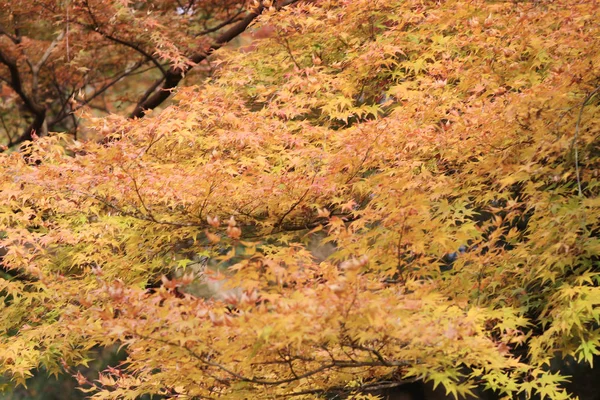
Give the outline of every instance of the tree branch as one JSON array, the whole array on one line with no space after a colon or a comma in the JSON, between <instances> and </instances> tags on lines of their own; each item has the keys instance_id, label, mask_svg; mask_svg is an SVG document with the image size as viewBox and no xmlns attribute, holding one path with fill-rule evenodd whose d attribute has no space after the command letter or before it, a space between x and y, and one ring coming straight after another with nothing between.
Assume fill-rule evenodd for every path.
<instances>
[{"instance_id":1,"label":"tree branch","mask_svg":"<svg viewBox=\"0 0 600 400\"><path fill-rule=\"evenodd\" d=\"M38 104L25 93L22 83L16 60L13 60L0 49L0 63L4 64L8 69L11 77L10 86L21 99L25 105L26 109L34 115L34 120L21 136L14 140L10 145L13 146L32 139L32 132L39 132L43 126L46 115L46 108Z\"/></svg>"},{"instance_id":2,"label":"tree branch","mask_svg":"<svg viewBox=\"0 0 600 400\"><path fill-rule=\"evenodd\" d=\"M217 31L226 26L236 22L240 21L239 16L242 12L237 12L234 16L211 28L207 28L207 29L195 35L197 37L206 35Z\"/></svg>"},{"instance_id":3,"label":"tree branch","mask_svg":"<svg viewBox=\"0 0 600 400\"><path fill-rule=\"evenodd\" d=\"M0 63L4 64L8 68L10 75L11 79L10 84L11 88L17 93L23 102L28 111L34 114L40 114L45 113L45 109L39 105L35 103L32 99L27 96L23 88L21 79L16 61L12 59L7 55L0 49Z\"/></svg>"},{"instance_id":4,"label":"tree branch","mask_svg":"<svg viewBox=\"0 0 600 400\"><path fill-rule=\"evenodd\" d=\"M154 92L154 94L138 104L128 117L131 118L139 118L143 117L145 111L153 109L157 107L170 97L172 91L179 83L192 66L183 66L185 67L175 68L171 67L160 81L155 82L154 86L162 85L158 91ZM225 32L216 38L214 42L206 52L200 52L193 55L189 58L193 65L197 65L206 59L215 51L220 48L245 31L248 26L263 12L264 6L260 5L256 10L252 11L244 18ZM297 2L298 0L283 0L277 7L282 8Z\"/></svg>"},{"instance_id":5,"label":"tree branch","mask_svg":"<svg viewBox=\"0 0 600 400\"><path fill-rule=\"evenodd\" d=\"M157 107L170 97L172 89L176 87L186 74L193 66L185 66L180 68L171 67L166 73L162 85L158 91L141 103L136 106L129 116L129 118L139 118L143 117L145 111L153 109ZM211 53L220 48L245 31L248 26L262 13L264 6L260 5L258 9L250 12L246 17L215 39L215 41L206 52L200 52L193 55L188 59L194 64L198 64L205 60Z\"/></svg>"},{"instance_id":6,"label":"tree branch","mask_svg":"<svg viewBox=\"0 0 600 400\"><path fill-rule=\"evenodd\" d=\"M134 44L118 38L102 31L98 27L94 30L104 37L114 42L130 48L136 51L141 54L154 64L161 72L162 75L164 76L167 72L155 57L154 57L148 53L140 47Z\"/></svg>"},{"instance_id":7,"label":"tree branch","mask_svg":"<svg viewBox=\"0 0 600 400\"><path fill-rule=\"evenodd\" d=\"M13 43L18 44L19 42L19 40L17 36L14 36L9 33L1 24L0 27L0 34L6 35Z\"/></svg>"},{"instance_id":8,"label":"tree branch","mask_svg":"<svg viewBox=\"0 0 600 400\"><path fill-rule=\"evenodd\" d=\"M137 45L116 37L112 35L101 30L101 26L97 20L88 1L86 0L84 4L88 14L89 15L93 25L82 24L83 26L96 32L102 36L114 42L130 48L137 52L141 54L154 64L161 72L163 76L166 74L166 71L156 58Z\"/></svg>"},{"instance_id":9,"label":"tree branch","mask_svg":"<svg viewBox=\"0 0 600 400\"><path fill-rule=\"evenodd\" d=\"M32 97L34 101L38 102L38 92L39 76L39 72L42 67L49 57L56 46L62 39L64 36L65 32L63 31L53 40L42 56L36 64L29 63L31 69L32 75Z\"/></svg>"},{"instance_id":10,"label":"tree branch","mask_svg":"<svg viewBox=\"0 0 600 400\"><path fill-rule=\"evenodd\" d=\"M140 67L145 62L139 61L129 67L122 72L118 74L87 98L76 107L72 109L70 113L59 113L49 124L49 126L52 126L68 117L73 113L88 105L92 101L121 80L125 77L130 75L134 71Z\"/></svg>"}]
</instances>

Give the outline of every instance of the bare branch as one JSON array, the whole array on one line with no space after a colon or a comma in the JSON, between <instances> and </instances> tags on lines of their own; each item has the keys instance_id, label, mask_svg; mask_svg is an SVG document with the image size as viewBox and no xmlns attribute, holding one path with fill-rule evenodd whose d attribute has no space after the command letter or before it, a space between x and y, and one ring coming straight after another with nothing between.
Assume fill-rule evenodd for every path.
<instances>
[{"instance_id":1,"label":"bare branch","mask_svg":"<svg viewBox=\"0 0 600 400\"><path fill-rule=\"evenodd\" d=\"M9 144L13 143L12 142L12 135L10 130L7 125L5 120L2 114L0 114L0 122L4 129L9 140Z\"/></svg>"},{"instance_id":2,"label":"bare branch","mask_svg":"<svg viewBox=\"0 0 600 400\"><path fill-rule=\"evenodd\" d=\"M4 64L8 69L11 77L10 86L21 99L23 102L27 110L33 114L34 118L33 122L26 129L21 136L14 140L10 145L13 146L32 139L32 134L41 130L44 125L46 114L46 108L38 104L26 94L23 87L21 78L16 60L13 60L0 49L0 63Z\"/></svg>"},{"instance_id":3,"label":"bare branch","mask_svg":"<svg viewBox=\"0 0 600 400\"><path fill-rule=\"evenodd\" d=\"M134 44L118 38L109 34L105 33L98 29L96 31L103 36L108 39L116 43L123 45L132 49L136 51L144 56L156 66L161 72L164 77L167 72L155 57L154 57L148 53L140 47Z\"/></svg>"},{"instance_id":4,"label":"bare branch","mask_svg":"<svg viewBox=\"0 0 600 400\"><path fill-rule=\"evenodd\" d=\"M39 72L44 63L46 62L57 44L61 41L65 34L64 30L53 40L42 56L36 64L30 64L31 69L32 73L32 96L34 101L38 101L38 86Z\"/></svg>"},{"instance_id":5,"label":"bare branch","mask_svg":"<svg viewBox=\"0 0 600 400\"><path fill-rule=\"evenodd\" d=\"M0 34L7 36L13 43L18 44L19 42L19 41L18 37L11 34L1 25L0 26Z\"/></svg>"},{"instance_id":6,"label":"bare branch","mask_svg":"<svg viewBox=\"0 0 600 400\"><path fill-rule=\"evenodd\" d=\"M61 116L60 114L54 119L49 123L50 127L68 117L71 114L81 109L86 106L95 99L111 87L140 67L145 62L141 61L138 61L130 67L114 77L108 82L90 96L84 101L79 104L76 108L72 109L71 113L63 113Z\"/></svg>"},{"instance_id":7,"label":"bare branch","mask_svg":"<svg viewBox=\"0 0 600 400\"><path fill-rule=\"evenodd\" d=\"M59 42L63 39L65 33L63 30L51 43L35 66L36 69L39 70L47 60L54 49L58 43Z\"/></svg>"},{"instance_id":8,"label":"bare branch","mask_svg":"<svg viewBox=\"0 0 600 400\"><path fill-rule=\"evenodd\" d=\"M216 32L217 31L226 26L242 20L238 17L242 14L242 11L239 12L237 12L234 16L223 22L211 28L209 28L195 35L196 37L205 35Z\"/></svg>"},{"instance_id":9,"label":"bare branch","mask_svg":"<svg viewBox=\"0 0 600 400\"><path fill-rule=\"evenodd\" d=\"M31 98L27 96L22 85L21 79L16 60L13 60L0 49L0 63L1 63L8 67L11 78L10 85L13 90L17 93L23 102L26 108L32 113L36 115L45 113L45 109L39 105L34 102Z\"/></svg>"}]
</instances>

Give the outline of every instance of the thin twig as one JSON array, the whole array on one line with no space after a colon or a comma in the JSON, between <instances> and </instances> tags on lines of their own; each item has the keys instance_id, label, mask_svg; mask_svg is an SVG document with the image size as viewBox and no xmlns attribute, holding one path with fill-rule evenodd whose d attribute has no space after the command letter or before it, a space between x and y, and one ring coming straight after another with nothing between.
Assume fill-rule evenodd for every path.
<instances>
[{"instance_id":1,"label":"thin twig","mask_svg":"<svg viewBox=\"0 0 600 400\"><path fill-rule=\"evenodd\" d=\"M196 37L203 36L208 34L213 33L228 25L241 21L241 20L242 19L238 17L243 13L243 11L239 11L238 13L231 18L211 28L207 28L207 29L195 35Z\"/></svg>"},{"instance_id":2,"label":"thin twig","mask_svg":"<svg viewBox=\"0 0 600 400\"><path fill-rule=\"evenodd\" d=\"M308 187L302 195L280 218L278 222L274 225L273 230L273 231L281 226L285 218L303 201L310 191L315 180L317 175L316 172L313 176L310 186Z\"/></svg>"}]
</instances>

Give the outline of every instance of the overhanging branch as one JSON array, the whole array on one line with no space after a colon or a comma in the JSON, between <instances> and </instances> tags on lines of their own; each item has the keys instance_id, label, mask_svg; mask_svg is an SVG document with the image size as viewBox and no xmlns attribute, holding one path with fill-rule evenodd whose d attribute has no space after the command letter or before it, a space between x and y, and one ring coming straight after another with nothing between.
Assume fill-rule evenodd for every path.
<instances>
[{"instance_id":1,"label":"overhanging branch","mask_svg":"<svg viewBox=\"0 0 600 400\"><path fill-rule=\"evenodd\" d=\"M162 86L150 96L146 95L146 99L139 102L128 118L139 118L143 117L146 110L151 110L157 107L170 97L172 91L179 83L191 68L205 60L213 52L220 48L245 31L250 24L263 12L264 6L260 5L256 10L252 11L243 19L216 38L214 42L207 51L199 52L188 58L193 65L176 68L170 68L162 78L154 83L153 87L157 87L162 84ZM276 6L279 8L286 7L300 0L284 0Z\"/></svg>"},{"instance_id":2,"label":"overhanging branch","mask_svg":"<svg viewBox=\"0 0 600 400\"><path fill-rule=\"evenodd\" d=\"M141 118L146 110L151 110L157 107L170 97L172 91L179 83L192 66L186 66L177 68L171 67L161 79L162 83L159 90L155 92L144 101L138 104L128 117L130 118ZM261 4L256 10L252 11L244 18L225 32L216 38L214 42L207 51L199 52L188 58L195 65L200 63L206 59L211 53L220 48L245 31L248 26L262 13L264 8Z\"/></svg>"}]
</instances>

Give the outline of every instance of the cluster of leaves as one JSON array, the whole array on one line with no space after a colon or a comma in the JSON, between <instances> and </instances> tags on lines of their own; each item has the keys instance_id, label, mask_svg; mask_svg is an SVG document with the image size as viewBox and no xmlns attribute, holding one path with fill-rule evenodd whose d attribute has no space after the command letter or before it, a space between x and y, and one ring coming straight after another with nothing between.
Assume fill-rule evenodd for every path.
<instances>
[{"instance_id":1,"label":"cluster of leaves","mask_svg":"<svg viewBox=\"0 0 600 400\"><path fill-rule=\"evenodd\" d=\"M5 275L0 281L2 300L0 369L21 384L38 365L54 373L86 361L90 347L122 343L128 350L128 361L91 382L80 376L80 384L97 399L134 398L145 392L175 398L317 398L327 392L345 393L420 379L443 385L450 394L466 395L480 384L509 398L538 395L552 399L571 398L561 385L565 379L547 368L556 353L592 363L599 346L600 160L598 85L600 81L600 11L594 2L509 3L449 1L320 0L265 12L259 20L274 32L249 52L221 51L222 68L203 86L180 89L177 103L150 117L136 121L114 116L88 122L96 131L111 134L103 144L73 141L61 135L42 138L1 159L0 217ZM191 283L225 278L230 291L217 298L204 299L187 289ZM324 259L314 257L314 243L336 249ZM159 288L147 290L163 274ZM197 268L208 256L210 268Z\"/></svg>"}]
</instances>

